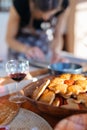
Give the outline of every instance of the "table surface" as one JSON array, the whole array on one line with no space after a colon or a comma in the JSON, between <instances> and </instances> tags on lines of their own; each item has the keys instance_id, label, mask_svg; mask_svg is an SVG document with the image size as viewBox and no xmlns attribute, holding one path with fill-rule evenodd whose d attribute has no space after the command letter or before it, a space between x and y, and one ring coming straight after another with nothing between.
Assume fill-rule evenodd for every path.
<instances>
[{"instance_id":1,"label":"table surface","mask_svg":"<svg viewBox=\"0 0 87 130\"><path fill-rule=\"evenodd\" d=\"M39 110L28 101L24 102L26 103L21 104L21 107L31 111L37 114L43 118L50 124L53 129L55 126L61 118L52 116L53 115L49 115L45 113L40 112ZM41 73L47 72L41 69L40 71L36 70L35 69L35 74L34 74L32 70L32 75L37 76L35 75L40 75L38 74ZM7 83L12 82L12 80L7 77L6 77L5 81L1 84L3 85L4 84L9 84ZM41 75L41 77L42 77L42 76ZM2 96L2 98L3 98L3 97ZM8 100L8 99L7 98L7 100ZM37 73L37 74L36 74L36 73Z\"/></svg>"},{"instance_id":2,"label":"table surface","mask_svg":"<svg viewBox=\"0 0 87 130\"><path fill-rule=\"evenodd\" d=\"M29 110L37 114L43 118L49 123L52 128L56 127L55 126L61 118L50 115L49 115L45 113L40 112L37 108L28 101L25 102L21 104L17 104L19 105L19 109L22 108L27 109L25 110ZM11 95L5 95L7 96L0 97L0 102L1 104L6 103L8 103L9 99L9 96ZM11 105L12 105L12 104L11 103Z\"/></svg>"},{"instance_id":3,"label":"table surface","mask_svg":"<svg viewBox=\"0 0 87 130\"><path fill-rule=\"evenodd\" d=\"M28 101L24 102L26 103L21 104L21 107L27 109L28 110L32 110L30 111L34 112L42 117L50 124L53 129L57 123L62 119L64 118L62 117L57 117L50 115L47 114L39 111L39 110Z\"/></svg>"}]
</instances>

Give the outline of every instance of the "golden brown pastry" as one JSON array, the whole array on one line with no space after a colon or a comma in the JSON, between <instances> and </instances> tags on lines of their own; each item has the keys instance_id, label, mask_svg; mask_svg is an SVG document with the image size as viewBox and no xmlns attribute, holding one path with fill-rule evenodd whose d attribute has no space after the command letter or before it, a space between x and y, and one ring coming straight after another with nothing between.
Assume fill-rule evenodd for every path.
<instances>
[{"instance_id":1,"label":"golden brown pastry","mask_svg":"<svg viewBox=\"0 0 87 130\"><path fill-rule=\"evenodd\" d=\"M67 92L68 85L66 84L57 84L53 86L48 86L49 89L53 91L57 94L59 93L64 94Z\"/></svg>"},{"instance_id":2,"label":"golden brown pastry","mask_svg":"<svg viewBox=\"0 0 87 130\"><path fill-rule=\"evenodd\" d=\"M71 79L67 80L65 80L64 83L65 84L69 85L67 86L73 85L75 81Z\"/></svg>"},{"instance_id":3,"label":"golden brown pastry","mask_svg":"<svg viewBox=\"0 0 87 130\"><path fill-rule=\"evenodd\" d=\"M56 96L52 104L54 106L58 107L63 104L63 98L59 96Z\"/></svg>"},{"instance_id":4,"label":"golden brown pastry","mask_svg":"<svg viewBox=\"0 0 87 130\"><path fill-rule=\"evenodd\" d=\"M34 91L32 95L32 98L36 100L38 100L41 95L47 87L49 85L50 81L51 80L47 79L41 84L43 85L38 86Z\"/></svg>"},{"instance_id":5,"label":"golden brown pastry","mask_svg":"<svg viewBox=\"0 0 87 130\"><path fill-rule=\"evenodd\" d=\"M75 85L80 85L83 89L85 93L87 90L87 80L76 80L75 83Z\"/></svg>"},{"instance_id":6,"label":"golden brown pastry","mask_svg":"<svg viewBox=\"0 0 87 130\"><path fill-rule=\"evenodd\" d=\"M70 99L74 100L77 103L82 103L80 102L87 104L87 94L86 96L87 88L87 81L86 77L80 74L73 74L65 73L67 74L62 74L58 76L51 76L51 78L47 77L41 80L39 80L35 83L30 86L27 92L28 92L29 96L30 97L36 100L44 103L53 105L54 106L59 106L64 105L64 100L66 101Z\"/></svg>"},{"instance_id":7,"label":"golden brown pastry","mask_svg":"<svg viewBox=\"0 0 87 130\"><path fill-rule=\"evenodd\" d=\"M84 75L78 74L72 74L71 77L71 79L75 81L76 80L86 80L86 77L82 76Z\"/></svg>"},{"instance_id":8,"label":"golden brown pastry","mask_svg":"<svg viewBox=\"0 0 87 130\"><path fill-rule=\"evenodd\" d=\"M68 86L67 90L67 94L72 95L78 95L79 93L84 92L83 88L79 85L70 85L72 86Z\"/></svg>"},{"instance_id":9,"label":"golden brown pastry","mask_svg":"<svg viewBox=\"0 0 87 130\"><path fill-rule=\"evenodd\" d=\"M43 102L47 104L52 104L52 103L55 98L55 93L54 92L49 90L50 89L46 89L43 93L39 99L39 101Z\"/></svg>"},{"instance_id":10,"label":"golden brown pastry","mask_svg":"<svg viewBox=\"0 0 87 130\"><path fill-rule=\"evenodd\" d=\"M71 78L71 74L67 73L63 74L62 73L59 77L63 79L69 80Z\"/></svg>"},{"instance_id":11,"label":"golden brown pastry","mask_svg":"<svg viewBox=\"0 0 87 130\"><path fill-rule=\"evenodd\" d=\"M77 103L86 103L87 105L87 93L82 93L78 95L77 94L77 99L74 101Z\"/></svg>"},{"instance_id":12,"label":"golden brown pastry","mask_svg":"<svg viewBox=\"0 0 87 130\"><path fill-rule=\"evenodd\" d=\"M58 78L60 77L56 77L52 79L49 86L53 86L57 84L64 84L64 79Z\"/></svg>"},{"instance_id":13,"label":"golden brown pastry","mask_svg":"<svg viewBox=\"0 0 87 130\"><path fill-rule=\"evenodd\" d=\"M75 109L79 110L80 108L78 104L74 102L75 101L71 98L69 98L69 100L68 98L66 102L68 103L62 105L61 108L72 109L72 108Z\"/></svg>"}]
</instances>

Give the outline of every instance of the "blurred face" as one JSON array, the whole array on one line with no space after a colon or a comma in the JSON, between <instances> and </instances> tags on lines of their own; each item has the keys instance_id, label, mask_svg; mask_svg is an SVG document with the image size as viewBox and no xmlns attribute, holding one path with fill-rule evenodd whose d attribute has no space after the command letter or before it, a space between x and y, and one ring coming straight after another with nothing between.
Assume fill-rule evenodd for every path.
<instances>
[{"instance_id":1,"label":"blurred face","mask_svg":"<svg viewBox=\"0 0 87 130\"><path fill-rule=\"evenodd\" d=\"M44 12L39 9L35 7L34 2L32 7L32 11L31 11L34 18L36 18L36 19L42 19L46 21L49 20L55 14L62 9L60 8L61 6L58 6L58 8ZM60 1L61 2L61 1ZM61 3L60 4L61 4Z\"/></svg>"},{"instance_id":2,"label":"blurred face","mask_svg":"<svg viewBox=\"0 0 87 130\"><path fill-rule=\"evenodd\" d=\"M58 12L58 9L51 10L46 12L44 12L38 9L35 9L34 14L35 18L40 19L42 19L46 21L50 19L54 14Z\"/></svg>"}]
</instances>

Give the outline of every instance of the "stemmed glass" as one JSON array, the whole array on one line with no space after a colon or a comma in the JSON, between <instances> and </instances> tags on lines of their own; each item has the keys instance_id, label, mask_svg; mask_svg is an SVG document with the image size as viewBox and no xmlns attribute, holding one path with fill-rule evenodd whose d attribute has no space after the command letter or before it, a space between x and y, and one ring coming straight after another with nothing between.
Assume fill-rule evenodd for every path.
<instances>
[{"instance_id":1,"label":"stemmed glass","mask_svg":"<svg viewBox=\"0 0 87 130\"><path fill-rule=\"evenodd\" d=\"M29 71L29 62L26 60L11 60L7 62L6 65L6 72L8 73L9 77L15 81L16 81L16 89L15 87L16 91L16 92L12 94L14 95L10 96L9 101L16 103L21 103L26 101L26 99L24 95L23 94L22 90L19 90L18 92L18 83L23 80L28 73Z\"/></svg>"}]
</instances>

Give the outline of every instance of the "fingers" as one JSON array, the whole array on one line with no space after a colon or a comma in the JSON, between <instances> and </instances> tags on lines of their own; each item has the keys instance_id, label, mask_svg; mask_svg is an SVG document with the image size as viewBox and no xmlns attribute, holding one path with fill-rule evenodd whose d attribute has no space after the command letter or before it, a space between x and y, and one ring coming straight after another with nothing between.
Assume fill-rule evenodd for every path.
<instances>
[{"instance_id":1,"label":"fingers","mask_svg":"<svg viewBox=\"0 0 87 130\"><path fill-rule=\"evenodd\" d=\"M52 56L51 63L64 62L68 62L70 61L66 58L62 57L58 54L53 54Z\"/></svg>"},{"instance_id":2,"label":"fingers","mask_svg":"<svg viewBox=\"0 0 87 130\"><path fill-rule=\"evenodd\" d=\"M43 60L45 59L45 56L43 52L37 47L32 47L27 51L26 56L29 58L37 58Z\"/></svg>"},{"instance_id":3,"label":"fingers","mask_svg":"<svg viewBox=\"0 0 87 130\"><path fill-rule=\"evenodd\" d=\"M65 58L61 58L61 62L65 62L68 63L69 61L69 59Z\"/></svg>"},{"instance_id":4,"label":"fingers","mask_svg":"<svg viewBox=\"0 0 87 130\"><path fill-rule=\"evenodd\" d=\"M45 55L44 54L39 48L35 47L34 50L33 50L36 56L37 57L43 60L44 58L45 60Z\"/></svg>"},{"instance_id":5,"label":"fingers","mask_svg":"<svg viewBox=\"0 0 87 130\"><path fill-rule=\"evenodd\" d=\"M52 56L51 63L55 63L60 61L61 57L57 54L54 54L53 52Z\"/></svg>"}]
</instances>

